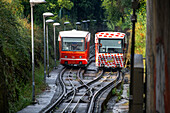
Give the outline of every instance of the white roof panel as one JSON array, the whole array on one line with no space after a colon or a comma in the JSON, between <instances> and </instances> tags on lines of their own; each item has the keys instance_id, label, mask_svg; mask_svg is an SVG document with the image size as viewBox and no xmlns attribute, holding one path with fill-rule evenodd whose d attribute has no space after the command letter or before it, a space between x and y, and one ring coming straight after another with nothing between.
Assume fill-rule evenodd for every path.
<instances>
[{"instance_id":1,"label":"white roof panel","mask_svg":"<svg viewBox=\"0 0 170 113\"><path fill-rule=\"evenodd\" d=\"M71 30L69 31L60 31L59 33L61 37L86 37L89 32L85 31Z\"/></svg>"},{"instance_id":2,"label":"white roof panel","mask_svg":"<svg viewBox=\"0 0 170 113\"><path fill-rule=\"evenodd\" d=\"M96 36L99 38L112 38L119 39L123 39L125 35L125 33L119 32L100 32L96 33Z\"/></svg>"}]
</instances>

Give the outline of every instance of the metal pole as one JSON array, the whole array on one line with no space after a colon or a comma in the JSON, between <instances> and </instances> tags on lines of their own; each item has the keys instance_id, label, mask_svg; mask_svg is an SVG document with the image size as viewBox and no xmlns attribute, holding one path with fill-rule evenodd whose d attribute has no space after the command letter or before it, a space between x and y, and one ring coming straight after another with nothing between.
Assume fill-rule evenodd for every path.
<instances>
[{"instance_id":1,"label":"metal pole","mask_svg":"<svg viewBox=\"0 0 170 113\"><path fill-rule=\"evenodd\" d=\"M34 4L30 3L31 7L31 29L32 43L32 100L34 104L35 102L35 87L34 74L34 36L33 23L33 8Z\"/></svg>"},{"instance_id":2,"label":"metal pole","mask_svg":"<svg viewBox=\"0 0 170 113\"><path fill-rule=\"evenodd\" d=\"M49 54L48 41L48 24L47 22L46 29L46 33L47 37L46 35L47 39L47 77L51 77L49 75Z\"/></svg>"},{"instance_id":3,"label":"metal pole","mask_svg":"<svg viewBox=\"0 0 170 113\"><path fill-rule=\"evenodd\" d=\"M54 67L56 70L56 39L55 30L55 26L53 26L54 30L54 60L55 62Z\"/></svg>"},{"instance_id":4,"label":"metal pole","mask_svg":"<svg viewBox=\"0 0 170 113\"><path fill-rule=\"evenodd\" d=\"M46 44L45 31L45 22L46 24L45 20L45 16L43 16L44 30L44 83L46 83Z\"/></svg>"},{"instance_id":5,"label":"metal pole","mask_svg":"<svg viewBox=\"0 0 170 113\"><path fill-rule=\"evenodd\" d=\"M89 23L87 21L86 25L87 23L87 32L89 28L88 29L88 25Z\"/></svg>"},{"instance_id":6,"label":"metal pole","mask_svg":"<svg viewBox=\"0 0 170 113\"><path fill-rule=\"evenodd\" d=\"M104 30L104 25L105 23L103 21L103 32Z\"/></svg>"},{"instance_id":7,"label":"metal pole","mask_svg":"<svg viewBox=\"0 0 170 113\"><path fill-rule=\"evenodd\" d=\"M132 106L133 108L133 86L134 82L133 84L134 69L134 55L135 45L134 47L135 43L135 24L137 21L136 16L135 12L136 14L137 3L139 2L135 1L132 1L133 13L132 17L131 18L131 22L133 23L132 28L132 38L131 53L131 61L130 76L130 89L129 104L129 112L132 113L133 113Z\"/></svg>"}]
</instances>

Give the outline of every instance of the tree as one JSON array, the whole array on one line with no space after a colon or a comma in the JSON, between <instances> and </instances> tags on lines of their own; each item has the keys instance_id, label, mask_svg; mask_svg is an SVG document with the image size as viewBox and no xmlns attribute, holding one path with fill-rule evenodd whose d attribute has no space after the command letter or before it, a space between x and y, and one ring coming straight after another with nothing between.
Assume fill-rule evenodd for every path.
<instances>
[{"instance_id":1,"label":"tree","mask_svg":"<svg viewBox=\"0 0 170 113\"><path fill-rule=\"evenodd\" d=\"M105 16L107 17L108 23L108 27L113 30L114 30L115 26L125 26L124 28L130 27L131 24L129 23L130 19L131 18L127 18L130 16L131 10L131 0L103 0L102 6L105 10Z\"/></svg>"}]
</instances>

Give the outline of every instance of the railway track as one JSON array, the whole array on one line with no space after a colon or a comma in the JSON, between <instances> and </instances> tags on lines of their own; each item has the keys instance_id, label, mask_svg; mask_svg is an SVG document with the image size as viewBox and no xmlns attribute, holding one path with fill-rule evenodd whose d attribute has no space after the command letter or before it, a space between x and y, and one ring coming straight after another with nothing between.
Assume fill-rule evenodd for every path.
<instances>
[{"instance_id":1,"label":"railway track","mask_svg":"<svg viewBox=\"0 0 170 113\"><path fill-rule=\"evenodd\" d=\"M78 112L85 113L90 113L94 111L97 111L96 106L97 105L93 103L97 103L96 99L99 98L102 93L103 92L110 88L112 85L116 86L120 81L121 83L121 78L118 73L110 74L112 73L106 73L102 70L98 71L100 72L96 74L98 75L94 77L90 80L85 80L83 76L84 76L85 70L80 68L78 69L68 68L64 68L60 73L58 79L59 77L60 87L60 95L57 100L56 102L55 102L44 111L42 112L47 112L66 113L75 113L73 112L80 113Z\"/></svg>"},{"instance_id":2,"label":"railway track","mask_svg":"<svg viewBox=\"0 0 170 113\"><path fill-rule=\"evenodd\" d=\"M116 87L120 82L121 84L122 79L122 75L121 77L119 73L121 72L117 72L116 74L116 78L115 78L108 84L103 87L100 88L93 96L91 100L91 102L89 106L88 113L97 113L101 112L100 105L100 100L99 102L100 98L99 100L100 97L101 99L104 94L108 89Z\"/></svg>"}]
</instances>

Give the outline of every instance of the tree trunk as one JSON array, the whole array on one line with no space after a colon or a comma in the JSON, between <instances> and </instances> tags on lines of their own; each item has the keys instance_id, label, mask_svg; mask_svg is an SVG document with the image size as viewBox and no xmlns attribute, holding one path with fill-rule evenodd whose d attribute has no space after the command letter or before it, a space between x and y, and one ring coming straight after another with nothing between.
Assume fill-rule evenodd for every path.
<instances>
[{"instance_id":1,"label":"tree trunk","mask_svg":"<svg viewBox=\"0 0 170 113\"><path fill-rule=\"evenodd\" d=\"M170 82L167 81L170 81L170 51L168 50L170 47L170 43L169 45L170 39L170 12L169 14L170 8L170 1L168 0L161 0L163 1L157 0L148 0L147 3L147 29L146 46L147 74L147 110L146 108L147 113L152 113L156 112L161 113L170 113L170 108L167 106L170 105Z\"/></svg>"}]
</instances>

